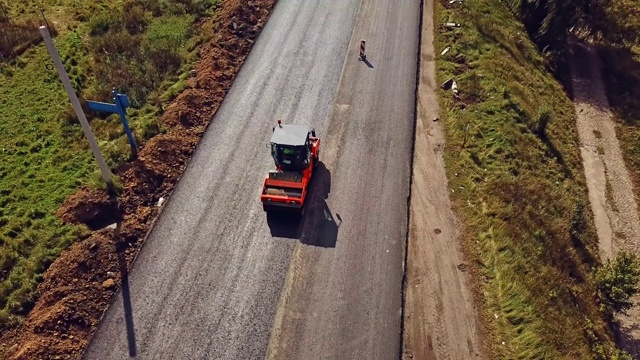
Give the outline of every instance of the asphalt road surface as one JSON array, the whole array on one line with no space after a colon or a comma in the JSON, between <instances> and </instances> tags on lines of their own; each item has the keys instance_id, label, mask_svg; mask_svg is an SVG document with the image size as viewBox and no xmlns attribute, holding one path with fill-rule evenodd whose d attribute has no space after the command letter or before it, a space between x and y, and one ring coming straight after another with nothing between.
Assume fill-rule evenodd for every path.
<instances>
[{"instance_id":1,"label":"asphalt road surface","mask_svg":"<svg viewBox=\"0 0 640 360\"><path fill-rule=\"evenodd\" d=\"M279 358L397 358L400 345L401 292L415 93L416 59L418 49L419 1L325 0L316 1L280 0L244 65L139 256L129 277L131 316L125 317L121 293L107 312L85 355L86 359L124 359L133 354L140 359L258 359L268 353ZM319 173L313 184L311 206L301 225L283 218L266 217L258 200L263 178L273 164L267 145L275 120L281 117L284 122L313 126L322 140ZM360 37L367 39L367 62L356 61ZM126 324L133 322L133 331L128 332Z\"/></svg>"},{"instance_id":2,"label":"asphalt road surface","mask_svg":"<svg viewBox=\"0 0 640 360\"><path fill-rule=\"evenodd\" d=\"M407 203L409 192L410 164L413 133L420 10L419 1L363 0L358 17L331 119L323 161L331 173L331 189L323 212L333 214L337 233L337 242L326 234L334 235L336 230L327 232L323 215L316 215L304 220L302 243L336 244L334 248L300 245L294 253L290 275L286 282L280 310L275 319L269 359L398 359L400 351L403 265L407 225ZM360 38L366 40L367 63L357 61Z\"/></svg>"}]
</instances>

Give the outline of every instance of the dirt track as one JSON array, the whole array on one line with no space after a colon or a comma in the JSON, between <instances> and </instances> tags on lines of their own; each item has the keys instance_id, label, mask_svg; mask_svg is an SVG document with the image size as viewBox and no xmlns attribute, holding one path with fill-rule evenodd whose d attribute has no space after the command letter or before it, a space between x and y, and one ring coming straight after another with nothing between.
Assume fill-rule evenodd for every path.
<instances>
[{"instance_id":1,"label":"dirt track","mask_svg":"<svg viewBox=\"0 0 640 360\"><path fill-rule=\"evenodd\" d=\"M574 100L577 117L577 124L581 146L581 150L590 200L595 219L599 241L599 251L604 260L611 258L620 250L639 251L640 227L636 202L634 198L631 179L625 165L615 131L615 124L610 110L602 77L602 64L595 49L590 45L571 39L570 44L573 55L571 62ZM635 359L640 358L640 306L636 305L629 313L630 317L620 316L622 343L623 348L631 353Z\"/></svg>"},{"instance_id":2,"label":"dirt track","mask_svg":"<svg viewBox=\"0 0 640 360\"><path fill-rule=\"evenodd\" d=\"M443 161L444 138L440 122L432 121L439 116L439 107L436 95L433 7L435 0L426 0L424 6L420 61L420 80L418 88L417 121L410 211L411 209L408 251L408 272L405 286L406 300L404 325L405 329L403 359L473 359L481 357L481 345L476 322L477 314L473 304L472 295L458 236L457 220L452 210L449 198L449 189Z\"/></svg>"}]
</instances>

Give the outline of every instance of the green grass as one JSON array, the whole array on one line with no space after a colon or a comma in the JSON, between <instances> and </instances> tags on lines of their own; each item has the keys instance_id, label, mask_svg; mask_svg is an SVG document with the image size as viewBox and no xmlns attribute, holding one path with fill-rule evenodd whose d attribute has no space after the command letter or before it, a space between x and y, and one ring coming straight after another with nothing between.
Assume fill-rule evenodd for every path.
<instances>
[{"instance_id":1,"label":"green grass","mask_svg":"<svg viewBox=\"0 0 640 360\"><path fill-rule=\"evenodd\" d=\"M54 214L66 197L82 186L104 187L97 166L56 71L45 68L52 61L42 42L9 62L0 63L0 221L0 332L16 324L36 301L35 288L45 270L61 252L78 239L88 234L87 227L63 225ZM126 80L137 81L145 87L142 91L135 92L125 86L117 88L129 95L133 105L128 111L128 119L138 144L165 130L158 123L161 104L172 99L185 88L184 78L196 60L196 45L210 38L211 34L198 33L191 27L197 17L210 13L217 1L194 1L198 15L186 15L188 9L174 1L159 2L143 0L127 1L129 8L138 6L137 17L121 20L117 15L125 2L64 0L58 1L42 0L29 2L12 2L6 6L12 19L31 18L39 8L43 8L48 19L62 22L60 33L54 40L72 82L80 96L85 99L111 102L109 93L121 69L100 53L93 45L101 36L105 45L120 47L114 59L123 59L118 54L129 53L140 57L139 61L126 62L128 74ZM130 148L119 119L115 114L101 119L88 114L94 133L105 158L112 169L130 158ZM103 34L89 35L95 19L108 13L114 26L108 36ZM142 24L141 31L132 33L124 26ZM139 44L152 55L144 56L131 44ZM108 80L100 81L99 72ZM174 62L163 62L167 58Z\"/></svg>"},{"instance_id":2,"label":"green grass","mask_svg":"<svg viewBox=\"0 0 640 360\"><path fill-rule=\"evenodd\" d=\"M2 180L0 184L0 262L3 272L0 278L0 318L8 318L8 314L18 314L24 311L23 306L28 306L33 298L32 292L38 276L47 265L82 232L81 228L62 225L55 215L55 211L65 198L89 178L95 165L90 152L84 151L79 143L82 139L80 132L59 121L57 116L68 102L68 98L56 73L45 68L50 59L45 47L41 46L31 51L18 61L17 65L7 68L12 75L8 77L6 69L0 77L0 98L4 99L0 111L0 173ZM64 56L77 51L70 36L63 41L58 41L59 52Z\"/></svg>"},{"instance_id":3,"label":"green grass","mask_svg":"<svg viewBox=\"0 0 640 360\"><path fill-rule=\"evenodd\" d=\"M456 210L465 225L464 237L467 256L477 259L479 271L487 281L480 285L484 295L483 316L490 331L488 346L492 357L515 359L586 359L610 356L618 352L612 334L595 301L593 269L598 263L597 238L590 210L579 151L573 104L555 78L545 70L544 61L522 25L500 0L479 0L456 5L448 9L438 6L436 23L457 22L464 24L461 28L452 30L436 29L436 55L449 45L453 48L444 56L438 56L437 73L439 84L454 76L459 85L460 99L456 101L450 91L439 90L442 116L447 140L445 159Z\"/></svg>"}]
</instances>

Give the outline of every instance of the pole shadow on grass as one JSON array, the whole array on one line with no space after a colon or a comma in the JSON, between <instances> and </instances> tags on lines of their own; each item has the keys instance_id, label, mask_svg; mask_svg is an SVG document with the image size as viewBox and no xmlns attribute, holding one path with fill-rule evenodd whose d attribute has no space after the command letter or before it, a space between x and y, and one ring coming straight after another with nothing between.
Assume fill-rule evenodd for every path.
<instances>
[{"instance_id":1,"label":"pole shadow on grass","mask_svg":"<svg viewBox=\"0 0 640 360\"><path fill-rule=\"evenodd\" d=\"M115 236L116 240L116 246L121 278L121 292L123 301L124 315L126 327L128 346L129 356L134 358L137 354L136 343L131 300L126 257L125 256L125 252L127 244L120 234L120 229L122 221L122 217L119 217L119 220L116 226Z\"/></svg>"},{"instance_id":2,"label":"pole shadow on grass","mask_svg":"<svg viewBox=\"0 0 640 360\"><path fill-rule=\"evenodd\" d=\"M329 248L334 248L337 242L338 230L342 221L339 214L333 215L326 201L330 192L331 184L331 173L321 161L316 166L312 180L309 186L309 191L306 198L304 214L300 215L284 212L271 212L267 213L267 222L272 236L299 240L304 244L320 247Z\"/></svg>"}]
</instances>

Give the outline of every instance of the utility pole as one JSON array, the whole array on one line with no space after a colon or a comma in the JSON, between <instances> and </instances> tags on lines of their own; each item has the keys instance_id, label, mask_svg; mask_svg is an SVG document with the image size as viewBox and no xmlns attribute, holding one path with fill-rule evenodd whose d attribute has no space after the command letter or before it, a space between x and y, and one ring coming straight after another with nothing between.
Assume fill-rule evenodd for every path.
<instances>
[{"instance_id":1,"label":"utility pole","mask_svg":"<svg viewBox=\"0 0 640 360\"><path fill-rule=\"evenodd\" d=\"M41 14L47 28L48 29L50 29L49 24L44 14L44 12L41 8L40 10Z\"/></svg>"},{"instance_id":2,"label":"utility pole","mask_svg":"<svg viewBox=\"0 0 640 360\"><path fill-rule=\"evenodd\" d=\"M107 185L110 192L116 193L110 170L109 170L101 153L88 121L70 81L67 73L60 58L59 54L53 42L48 29L46 26L40 26L39 29L55 66L58 72L72 105L81 124L84 133L89 143L102 174L102 176Z\"/></svg>"}]
</instances>

